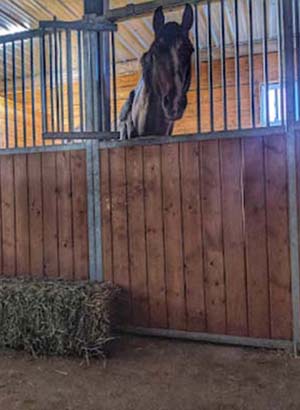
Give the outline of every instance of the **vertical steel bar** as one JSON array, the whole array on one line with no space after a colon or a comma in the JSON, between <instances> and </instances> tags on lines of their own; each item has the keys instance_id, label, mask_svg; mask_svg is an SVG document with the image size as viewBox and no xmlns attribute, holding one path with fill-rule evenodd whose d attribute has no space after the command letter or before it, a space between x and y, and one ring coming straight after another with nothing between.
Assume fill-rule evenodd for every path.
<instances>
[{"instance_id":1,"label":"vertical steel bar","mask_svg":"<svg viewBox=\"0 0 300 410\"><path fill-rule=\"evenodd\" d=\"M267 16L267 11L266 0L263 0L263 64L265 93L264 98L265 96L266 120L266 126L270 126L270 121L269 100L269 85L268 64L268 37Z\"/></svg>"},{"instance_id":2,"label":"vertical steel bar","mask_svg":"<svg viewBox=\"0 0 300 410\"><path fill-rule=\"evenodd\" d=\"M13 41L12 44L12 65L13 85L13 102L14 122L14 133L15 147L18 147L18 130L17 111L17 98L16 93L17 89L16 74L16 65L15 46L15 41Z\"/></svg>"},{"instance_id":3,"label":"vertical steel bar","mask_svg":"<svg viewBox=\"0 0 300 410\"><path fill-rule=\"evenodd\" d=\"M52 33L51 31L48 35L49 55L49 71L50 91L50 106L51 126L51 131L53 132L55 131L54 110L54 92L53 71L53 48Z\"/></svg>"},{"instance_id":4,"label":"vertical steel bar","mask_svg":"<svg viewBox=\"0 0 300 410\"><path fill-rule=\"evenodd\" d=\"M295 87L294 58L293 29L292 0L284 0L282 4L283 16L284 44L285 56L284 54L285 68L285 87L286 91L285 102L286 111L287 147L288 181L289 205L289 229L292 287L293 317L293 336L294 352L297 356L300 340L300 328L299 271L299 246L297 197L296 152L295 119Z\"/></svg>"},{"instance_id":5,"label":"vertical steel bar","mask_svg":"<svg viewBox=\"0 0 300 410\"><path fill-rule=\"evenodd\" d=\"M284 101L283 80L283 56L284 52L283 47L283 41L282 37L283 27L282 28L283 21L281 4L281 0L277 0L277 19L278 41L278 66L279 72L280 94L280 110L281 124L283 123L284 119Z\"/></svg>"},{"instance_id":6,"label":"vertical steel bar","mask_svg":"<svg viewBox=\"0 0 300 410\"><path fill-rule=\"evenodd\" d=\"M89 253L89 279L93 281L96 280L97 273L96 270L95 244L95 232L94 225L95 227L94 214L94 195L93 172L93 150L92 141L87 141L86 148L86 156L87 178L87 203L88 207L87 211L88 215L88 231Z\"/></svg>"},{"instance_id":7,"label":"vertical steel bar","mask_svg":"<svg viewBox=\"0 0 300 410\"><path fill-rule=\"evenodd\" d=\"M32 131L32 141L34 147L36 144L36 131L35 110L35 77L34 56L34 40L32 37L30 40L30 66L31 86L31 111Z\"/></svg>"},{"instance_id":8,"label":"vertical steel bar","mask_svg":"<svg viewBox=\"0 0 300 410\"><path fill-rule=\"evenodd\" d=\"M60 110L59 89L59 83L58 62L58 34L56 28L54 31L54 75L55 83L56 111L56 127L57 131L61 131L60 122Z\"/></svg>"},{"instance_id":9,"label":"vertical steel bar","mask_svg":"<svg viewBox=\"0 0 300 410\"><path fill-rule=\"evenodd\" d=\"M100 59L99 63L100 71L101 79L100 77L101 91L101 101L102 103L100 108L101 110L100 115L102 118L102 131L111 131L111 104L110 81L110 49L109 32L99 32L98 36L101 46L99 49L99 55Z\"/></svg>"},{"instance_id":10,"label":"vertical steel bar","mask_svg":"<svg viewBox=\"0 0 300 410\"><path fill-rule=\"evenodd\" d=\"M299 0L294 0L294 7L295 23L295 27L296 57L297 64L296 65L297 71L296 69L297 75L297 86L296 88L298 105L297 110L297 120L300 120L300 30L299 23L300 25L299 18Z\"/></svg>"},{"instance_id":11,"label":"vertical steel bar","mask_svg":"<svg viewBox=\"0 0 300 410\"><path fill-rule=\"evenodd\" d=\"M97 33L89 32L90 54L90 89L89 91L91 96L92 102L90 106L90 110L92 111L92 127L91 131L95 131L95 132L100 130L99 117L98 118L99 109L98 105L101 103L101 99L99 102L99 95L100 97L98 79L99 81L99 69L97 51L97 41L95 37Z\"/></svg>"},{"instance_id":12,"label":"vertical steel bar","mask_svg":"<svg viewBox=\"0 0 300 410\"><path fill-rule=\"evenodd\" d=\"M46 61L45 40L45 34L46 33L42 32L40 38L40 66L41 86L41 90L42 112L42 131L44 132L48 132L48 114L47 93L47 84L46 65ZM43 145L45 143L44 139L43 141Z\"/></svg>"},{"instance_id":13,"label":"vertical steel bar","mask_svg":"<svg viewBox=\"0 0 300 410\"><path fill-rule=\"evenodd\" d=\"M208 34L208 71L209 85L210 107L210 130L214 132L214 100L213 79L213 68L212 47L212 33L211 8L211 4L210 0L208 0L207 3L207 12Z\"/></svg>"},{"instance_id":14,"label":"vertical steel bar","mask_svg":"<svg viewBox=\"0 0 300 410\"><path fill-rule=\"evenodd\" d=\"M199 42L199 31L198 10L198 6L196 3L194 6L194 14L195 24L194 22L195 34L194 32L195 37L196 45L195 43L196 49L195 61L196 77L196 102L197 122L197 132L200 133L201 131L201 106L200 85L200 69L201 69Z\"/></svg>"},{"instance_id":15,"label":"vertical steel bar","mask_svg":"<svg viewBox=\"0 0 300 410\"><path fill-rule=\"evenodd\" d=\"M102 253L102 235L101 212L101 203L100 180L100 162L99 145L98 140L92 141L93 170L93 181L94 203L94 211L95 233L95 246L96 268L96 275L95 280L100 281L104 280L103 266Z\"/></svg>"},{"instance_id":16,"label":"vertical steel bar","mask_svg":"<svg viewBox=\"0 0 300 410\"><path fill-rule=\"evenodd\" d=\"M222 66L222 82L223 104L223 122L224 128L226 131L228 127L227 124L227 88L226 67L226 55L225 22L224 1L225 0L221 0L220 7L221 5L221 50L222 56L221 54Z\"/></svg>"},{"instance_id":17,"label":"vertical steel bar","mask_svg":"<svg viewBox=\"0 0 300 410\"><path fill-rule=\"evenodd\" d=\"M25 60L24 45L24 41L22 38L21 43L21 74L22 94L22 109L23 129L23 144L25 148L27 145L27 132L26 111L26 100L25 79Z\"/></svg>"},{"instance_id":18,"label":"vertical steel bar","mask_svg":"<svg viewBox=\"0 0 300 410\"><path fill-rule=\"evenodd\" d=\"M112 54L112 71L113 91L113 106L114 126L114 131L117 131L117 93L116 74L116 66L115 47L115 36L113 31L111 34Z\"/></svg>"},{"instance_id":19,"label":"vertical steel bar","mask_svg":"<svg viewBox=\"0 0 300 410\"><path fill-rule=\"evenodd\" d=\"M8 88L7 67L7 60L6 45L4 42L3 47L3 73L4 89L5 109L5 148L9 148L9 123L8 102Z\"/></svg>"},{"instance_id":20,"label":"vertical steel bar","mask_svg":"<svg viewBox=\"0 0 300 410\"><path fill-rule=\"evenodd\" d=\"M237 116L237 121L238 129L241 129L241 94L240 73L240 65L239 36L239 17L238 0L234 0L234 7L235 29L235 63L236 85L236 94Z\"/></svg>"},{"instance_id":21,"label":"vertical steel bar","mask_svg":"<svg viewBox=\"0 0 300 410\"><path fill-rule=\"evenodd\" d=\"M78 60L78 67L79 87L79 99L80 119L80 131L83 132L83 107L84 103L83 98L83 93L82 74L83 76L82 67L82 52L81 37L81 33L78 29L77 36L77 40Z\"/></svg>"},{"instance_id":22,"label":"vertical steel bar","mask_svg":"<svg viewBox=\"0 0 300 410\"><path fill-rule=\"evenodd\" d=\"M252 0L248 0L248 6L249 28L249 37L248 41L249 47L249 69L250 97L250 103L251 117L252 127L255 128L256 126L255 103L255 98L254 75L254 56L253 33L253 9Z\"/></svg>"},{"instance_id":23,"label":"vertical steel bar","mask_svg":"<svg viewBox=\"0 0 300 410\"><path fill-rule=\"evenodd\" d=\"M60 99L61 107L60 105L61 117L61 130L63 133L65 129L64 118L64 87L63 68L63 50L62 33L60 30L58 34L59 50L59 72L60 92Z\"/></svg>"},{"instance_id":24,"label":"vertical steel bar","mask_svg":"<svg viewBox=\"0 0 300 410\"><path fill-rule=\"evenodd\" d=\"M71 32L70 30L66 30L66 35L67 65L67 83L68 105L68 115L69 127L69 131L74 131L74 116L73 95L73 83L72 62L72 51L71 36Z\"/></svg>"}]
</instances>

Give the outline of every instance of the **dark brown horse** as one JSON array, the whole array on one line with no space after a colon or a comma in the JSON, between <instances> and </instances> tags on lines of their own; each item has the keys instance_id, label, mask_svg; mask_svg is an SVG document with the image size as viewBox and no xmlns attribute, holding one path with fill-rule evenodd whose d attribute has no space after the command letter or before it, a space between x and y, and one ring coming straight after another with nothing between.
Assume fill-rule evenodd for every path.
<instances>
[{"instance_id":1,"label":"dark brown horse","mask_svg":"<svg viewBox=\"0 0 300 410\"><path fill-rule=\"evenodd\" d=\"M149 50L141 58L142 72L142 77L135 89L131 91L128 99L122 109L120 117L120 127L121 139L132 138L142 136L154 136L171 135L173 128L174 122L182 117L187 105L187 93L190 87L191 75L191 57L194 49L188 35L193 23L193 12L190 5L186 5L181 24L174 22L165 23L162 7L157 8L154 14L153 23L155 38Z\"/></svg>"}]
</instances>

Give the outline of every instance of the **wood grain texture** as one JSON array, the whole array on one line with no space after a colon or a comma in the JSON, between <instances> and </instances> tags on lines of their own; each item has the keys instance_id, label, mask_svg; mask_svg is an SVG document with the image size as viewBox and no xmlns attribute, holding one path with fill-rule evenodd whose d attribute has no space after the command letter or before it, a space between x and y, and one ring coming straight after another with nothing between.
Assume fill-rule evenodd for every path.
<instances>
[{"instance_id":1,"label":"wood grain texture","mask_svg":"<svg viewBox=\"0 0 300 410\"><path fill-rule=\"evenodd\" d=\"M41 154L37 153L28 156L28 181L29 203L30 233L30 270L32 275L39 277L43 276L44 272L43 262L44 252L43 222L43 213L42 190L43 192L42 183L41 160Z\"/></svg>"},{"instance_id":2,"label":"wood grain texture","mask_svg":"<svg viewBox=\"0 0 300 410\"><path fill-rule=\"evenodd\" d=\"M202 219L201 210L200 191L201 187L200 180L199 160L200 152L200 144L196 143L180 144L180 164L181 176L183 236L184 250L184 274L186 286L187 324L187 329L193 331L206 331L205 305L203 259Z\"/></svg>"},{"instance_id":3,"label":"wood grain texture","mask_svg":"<svg viewBox=\"0 0 300 410\"><path fill-rule=\"evenodd\" d=\"M85 151L74 151L70 153L71 169L72 191L72 206L73 210L72 214L73 222L73 241L74 263L74 279L88 279L88 263L89 259L88 244L88 238L87 205L87 191L86 168L86 155Z\"/></svg>"},{"instance_id":4,"label":"wood grain texture","mask_svg":"<svg viewBox=\"0 0 300 410\"><path fill-rule=\"evenodd\" d=\"M16 275L16 247L15 224L15 203L14 194L15 196L14 187L14 171L13 158L12 154L7 156L1 156L0 160L1 168L1 190L2 232L2 253L3 258L2 263L2 273L8 276L12 276Z\"/></svg>"},{"instance_id":5,"label":"wood grain texture","mask_svg":"<svg viewBox=\"0 0 300 410\"><path fill-rule=\"evenodd\" d=\"M71 176L70 159L70 152L59 152L56 154L57 158L57 177L58 213L58 230L59 252L60 276L66 279L71 279L74 277L73 254L73 229L72 225L73 213L71 197L72 195Z\"/></svg>"},{"instance_id":6,"label":"wood grain texture","mask_svg":"<svg viewBox=\"0 0 300 410\"><path fill-rule=\"evenodd\" d=\"M111 196L110 177L110 152L107 148L107 150L100 150L99 159L100 157L100 177L101 207L102 229L102 248L103 262L104 276L105 280L109 281L113 281L113 258L112 235L112 220L111 216L112 212Z\"/></svg>"},{"instance_id":7,"label":"wood grain texture","mask_svg":"<svg viewBox=\"0 0 300 410\"><path fill-rule=\"evenodd\" d=\"M248 318L249 328L249 336L256 337L263 337L268 338L270 334L269 280L268 273L267 241L266 220L265 182L264 163L264 149L263 142L261 138L251 140L247 139L243 141L244 157L244 190L245 212L246 249L247 267Z\"/></svg>"},{"instance_id":8,"label":"wood grain texture","mask_svg":"<svg viewBox=\"0 0 300 410\"><path fill-rule=\"evenodd\" d=\"M42 153L42 173L43 199L42 197L43 205L43 226L44 248L44 272L47 277L57 277L60 273L60 268L58 258L58 231L57 208L57 198L56 175L56 153Z\"/></svg>"},{"instance_id":9,"label":"wood grain texture","mask_svg":"<svg viewBox=\"0 0 300 410\"><path fill-rule=\"evenodd\" d=\"M180 173L178 165L179 159L179 148L178 144L162 145L162 171L163 207L164 229L165 253L166 278L167 288L168 317L169 327L176 329L186 329L186 324L185 283L183 269L182 227L180 180Z\"/></svg>"},{"instance_id":10,"label":"wood grain texture","mask_svg":"<svg viewBox=\"0 0 300 410\"><path fill-rule=\"evenodd\" d=\"M144 179L145 201L146 240L147 250L147 263L148 279L149 301L151 327L158 328L165 328L168 326L166 293L165 270L164 235L163 224L162 184L161 177L161 148L158 146L148 146L144 148Z\"/></svg>"},{"instance_id":11,"label":"wood grain texture","mask_svg":"<svg viewBox=\"0 0 300 410\"><path fill-rule=\"evenodd\" d=\"M270 295L271 333L271 337L277 339L290 339L292 332L291 289L291 275L289 255L289 234L287 180L287 172L286 137L279 137L275 139L272 137L265 138L266 194L267 222L268 260Z\"/></svg>"},{"instance_id":12,"label":"wood grain texture","mask_svg":"<svg viewBox=\"0 0 300 410\"><path fill-rule=\"evenodd\" d=\"M220 141L221 159L222 189L223 236L224 234L224 254L226 293L227 334L231 334L244 336L248 334L247 317L247 296L246 281L245 258L244 245L245 241L244 232L243 209L243 175L241 145L239 140Z\"/></svg>"},{"instance_id":13,"label":"wood grain texture","mask_svg":"<svg viewBox=\"0 0 300 410\"><path fill-rule=\"evenodd\" d=\"M30 242L29 229L29 225L28 190L27 160L26 155L25 155L14 155L14 180L15 212L16 234L16 265L17 275L23 276L30 274L30 252L29 248Z\"/></svg>"},{"instance_id":14,"label":"wood grain texture","mask_svg":"<svg viewBox=\"0 0 300 410\"><path fill-rule=\"evenodd\" d=\"M147 272L146 249L145 217L144 206L143 166L143 154L142 147L134 147L126 149L126 161L128 213L129 258L130 262L131 288L133 323L139 326L147 326L149 322L148 282Z\"/></svg>"},{"instance_id":15,"label":"wood grain texture","mask_svg":"<svg viewBox=\"0 0 300 410\"><path fill-rule=\"evenodd\" d=\"M222 224L221 193L220 164L219 157L219 141L210 141L202 143L202 153L201 157L202 175L202 194L203 226L204 256L205 268L204 272L205 278L205 291L207 315L207 331L210 332L224 334L226 330L225 284L224 273L224 264L223 247Z\"/></svg>"}]
</instances>

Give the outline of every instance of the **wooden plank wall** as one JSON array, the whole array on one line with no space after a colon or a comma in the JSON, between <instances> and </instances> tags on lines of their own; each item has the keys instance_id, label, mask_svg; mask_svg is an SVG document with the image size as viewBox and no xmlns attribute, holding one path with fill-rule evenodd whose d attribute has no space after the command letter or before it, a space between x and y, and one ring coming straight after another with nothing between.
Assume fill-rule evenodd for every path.
<instances>
[{"instance_id":1,"label":"wooden plank wall","mask_svg":"<svg viewBox=\"0 0 300 410\"><path fill-rule=\"evenodd\" d=\"M129 320L132 325L276 339L290 339L292 330L291 295L291 281L289 257L286 136L169 144L106 150L101 151L101 180L103 231L103 254L105 277L126 288L129 296Z\"/></svg>"},{"instance_id":2,"label":"wooden plank wall","mask_svg":"<svg viewBox=\"0 0 300 410\"><path fill-rule=\"evenodd\" d=\"M88 244L87 221L86 155L84 151L49 152L26 154L0 155L0 275L13 276L28 275L42 277L61 277L67 279L88 279Z\"/></svg>"}]
</instances>

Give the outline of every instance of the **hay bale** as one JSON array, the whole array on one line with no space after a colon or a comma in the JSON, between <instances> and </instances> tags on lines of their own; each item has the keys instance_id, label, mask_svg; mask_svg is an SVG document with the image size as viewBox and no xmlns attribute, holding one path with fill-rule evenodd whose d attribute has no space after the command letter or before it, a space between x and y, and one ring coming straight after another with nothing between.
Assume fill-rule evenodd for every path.
<instances>
[{"instance_id":1,"label":"hay bale","mask_svg":"<svg viewBox=\"0 0 300 410\"><path fill-rule=\"evenodd\" d=\"M108 283L68 282L60 280L32 280L31 279L0 279L0 348L23 349L37 355L75 355L88 358L92 356L105 356L107 345L112 338L111 333L112 307L119 289Z\"/></svg>"}]
</instances>

